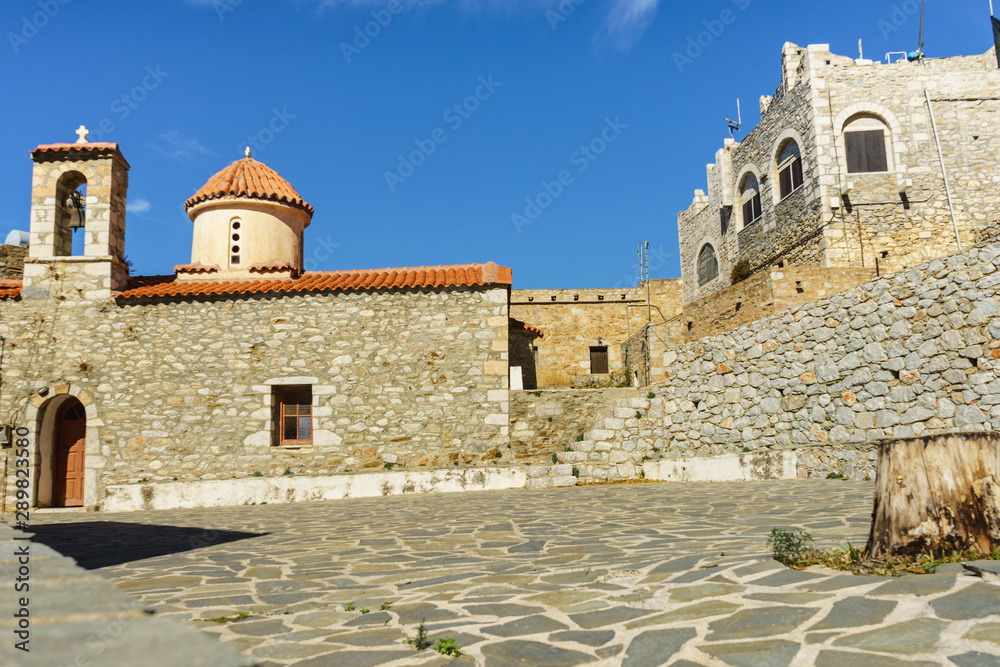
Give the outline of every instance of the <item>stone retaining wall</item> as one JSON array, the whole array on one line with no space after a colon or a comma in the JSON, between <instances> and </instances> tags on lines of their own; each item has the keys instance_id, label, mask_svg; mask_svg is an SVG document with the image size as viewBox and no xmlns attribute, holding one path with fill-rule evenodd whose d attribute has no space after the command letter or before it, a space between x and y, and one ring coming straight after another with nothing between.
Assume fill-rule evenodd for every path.
<instances>
[{"instance_id":1,"label":"stone retaining wall","mask_svg":"<svg viewBox=\"0 0 1000 667\"><path fill-rule=\"evenodd\" d=\"M954 431L1000 430L1000 319L998 311L1000 244L984 244L910 270L871 281L847 291L719 336L707 337L670 352L666 384L651 388L656 397L619 400L618 407L558 460L580 466L583 479L632 479L643 462L659 458L706 457L770 449L795 450L801 478L837 473L851 479L874 478L875 441Z\"/></svg>"}]
</instances>

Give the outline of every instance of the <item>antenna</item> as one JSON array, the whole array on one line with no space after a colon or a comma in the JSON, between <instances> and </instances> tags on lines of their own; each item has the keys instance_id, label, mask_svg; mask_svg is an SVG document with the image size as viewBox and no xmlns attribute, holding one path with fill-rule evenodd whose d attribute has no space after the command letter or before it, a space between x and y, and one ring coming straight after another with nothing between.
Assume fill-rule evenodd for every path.
<instances>
[{"instance_id":1,"label":"antenna","mask_svg":"<svg viewBox=\"0 0 1000 667\"><path fill-rule=\"evenodd\" d=\"M924 47L923 34L924 18L925 0L921 0L921 9L920 28L919 37L918 56L918 60L922 65L924 56L923 45Z\"/></svg>"},{"instance_id":2,"label":"antenna","mask_svg":"<svg viewBox=\"0 0 1000 667\"><path fill-rule=\"evenodd\" d=\"M741 115L740 102L739 98L737 98L738 119L734 121L728 118L725 119L728 124L729 129L731 134L731 138L735 141L735 132L740 130L742 123Z\"/></svg>"}]
</instances>

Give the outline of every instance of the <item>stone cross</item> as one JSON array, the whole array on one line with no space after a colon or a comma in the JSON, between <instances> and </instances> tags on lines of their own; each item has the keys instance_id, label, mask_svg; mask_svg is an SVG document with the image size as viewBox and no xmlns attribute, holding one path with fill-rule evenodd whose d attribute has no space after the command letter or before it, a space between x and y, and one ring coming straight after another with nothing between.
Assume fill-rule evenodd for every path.
<instances>
[{"instance_id":1,"label":"stone cross","mask_svg":"<svg viewBox=\"0 0 1000 667\"><path fill-rule=\"evenodd\" d=\"M88 143L87 138L90 133L88 129L83 125L75 131L79 137L76 143L79 144L84 144Z\"/></svg>"},{"instance_id":2,"label":"stone cross","mask_svg":"<svg viewBox=\"0 0 1000 667\"><path fill-rule=\"evenodd\" d=\"M246 158L250 158L252 157L251 150L249 146L247 146L245 150L245 152Z\"/></svg>"}]
</instances>

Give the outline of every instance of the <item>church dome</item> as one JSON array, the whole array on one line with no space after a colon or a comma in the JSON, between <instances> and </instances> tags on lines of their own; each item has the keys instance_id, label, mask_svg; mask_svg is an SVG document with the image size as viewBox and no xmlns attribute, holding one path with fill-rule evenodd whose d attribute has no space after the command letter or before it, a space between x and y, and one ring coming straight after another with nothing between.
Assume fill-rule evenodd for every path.
<instances>
[{"instance_id":1,"label":"church dome","mask_svg":"<svg viewBox=\"0 0 1000 667\"><path fill-rule=\"evenodd\" d=\"M235 198L268 201L286 205L303 210L311 219L314 210L285 179L267 165L248 156L233 163L213 176L197 193L185 202L185 208L190 213L192 208L202 203L214 200Z\"/></svg>"}]
</instances>

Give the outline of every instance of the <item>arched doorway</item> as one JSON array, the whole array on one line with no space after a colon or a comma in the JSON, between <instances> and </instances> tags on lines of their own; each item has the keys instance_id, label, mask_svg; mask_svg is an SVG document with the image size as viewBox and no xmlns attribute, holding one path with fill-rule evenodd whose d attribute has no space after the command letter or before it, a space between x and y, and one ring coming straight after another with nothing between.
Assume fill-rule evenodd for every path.
<instances>
[{"instance_id":1,"label":"arched doorway","mask_svg":"<svg viewBox=\"0 0 1000 667\"><path fill-rule=\"evenodd\" d=\"M51 469L52 479L51 507L81 507L84 502L84 482L86 431L86 415L84 406L75 398L68 398L56 410L51 440L52 446Z\"/></svg>"}]
</instances>

